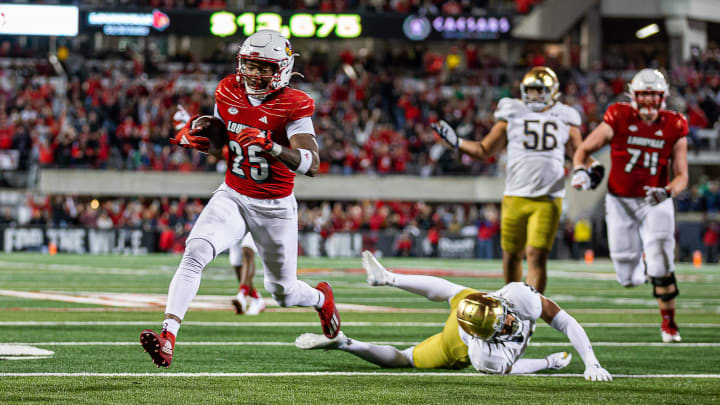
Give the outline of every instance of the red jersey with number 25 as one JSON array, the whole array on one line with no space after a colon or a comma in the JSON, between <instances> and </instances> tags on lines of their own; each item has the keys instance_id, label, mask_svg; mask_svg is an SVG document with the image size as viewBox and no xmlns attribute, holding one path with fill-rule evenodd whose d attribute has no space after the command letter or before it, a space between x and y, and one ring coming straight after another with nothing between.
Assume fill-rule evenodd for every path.
<instances>
[{"instance_id":1,"label":"red jersey with number 25","mask_svg":"<svg viewBox=\"0 0 720 405\"><path fill-rule=\"evenodd\" d=\"M658 119L651 125L644 124L636 111L629 103L615 103L608 108L604 116L604 122L612 127L614 134L610 143L611 149L611 169L608 178L608 189L610 193L623 197L645 197L644 186L663 187L669 183L669 162L673 147L678 140L688 134L688 124L683 115L672 111L660 110Z\"/></svg>"},{"instance_id":2,"label":"red jersey with number 25","mask_svg":"<svg viewBox=\"0 0 720 405\"><path fill-rule=\"evenodd\" d=\"M258 106L253 106L248 99L244 87L239 85L235 75L229 75L218 84L215 93L215 101L218 113L226 125L228 136L228 166L225 179L226 184L241 194L258 199L274 199L286 197L292 193L295 174L284 164L254 144L244 149L237 141L238 134L246 127L252 127L260 130L262 134L275 142L287 147L291 146L286 133L286 125L301 118L313 116L314 108L314 100L304 92L286 87L272 94Z\"/></svg>"}]
</instances>

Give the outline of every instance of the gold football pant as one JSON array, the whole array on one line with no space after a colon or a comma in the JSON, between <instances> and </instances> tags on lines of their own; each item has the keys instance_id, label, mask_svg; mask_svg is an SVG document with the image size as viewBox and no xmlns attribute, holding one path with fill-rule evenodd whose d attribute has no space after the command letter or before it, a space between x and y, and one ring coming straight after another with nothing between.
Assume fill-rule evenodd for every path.
<instances>
[{"instance_id":1,"label":"gold football pant","mask_svg":"<svg viewBox=\"0 0 720 405\"><path fill-rule=\"evenodd\" d=\"M522 251L527 246L549 251L551 250L558 228L562 207L562 198L546 196L533 197L504 196L502 201L501 224L501 246L504 252L515 253Z\"/></svg>"},{"instance_id":2,"label":"gold football pant","mask_svg":"<svg viewBox=\"0 0 720 405\"><path fill-rule=\"evenodd\" d=\"M451 311L442 332L432 336L415 346L413 353L413 361L416 368L429 368L460 369L470 365L470 361L468 357L468 349L464 342L460 338L458 330L459 326L457 316L457 308L461 300L471 294L478 291L471 289L465 289L453 297L451 301Z\"/></svg>"}]
</instances>

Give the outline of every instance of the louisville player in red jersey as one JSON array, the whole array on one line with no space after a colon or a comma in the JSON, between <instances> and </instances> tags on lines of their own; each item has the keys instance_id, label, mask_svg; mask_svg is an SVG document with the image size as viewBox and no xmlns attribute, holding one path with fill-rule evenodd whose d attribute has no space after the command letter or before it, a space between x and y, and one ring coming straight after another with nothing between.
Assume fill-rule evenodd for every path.
<instances>
[{"instance_id":1,"label":"louisville player in red jersey","mask_svg":"<svg viewBox=\"0 0 720 405\"><path fill-rule=\"evenodd\" d=\"M688 183L687 144L688 123L681 114L664 110L668 87L665 77L656 69L644 69L636 74L629 85L631 103L616 103L610 106L604 116L604 122L594 129L576 152L573 160L575 167L572 183L574 188L584 190L589 188L589 177L582 163L591 154L607 144L611 146L611 163L606 200L606 218L610 255L614 265L618 281L624 286L631 287L643 284L649 276L662 316L661 335L663 342L680 342L681 338L674 317L676 297L679 293L674 273L675 224L672 198L686 188Z\"/></svg>"},{"instance_id":2,"label":"louisville player in red jersey","mask_svg":"<svg viewBox=\"0 0 720 405\"><path fill-rule=\"evenodd\" d=\"M219 83L215 92L215 116L225 123L228 137L228 166L224 183L216 190L194 225L187 240L184 254L170 285L162 333L147 329L141 333L140 342L157 366L168 367L171 363L175 340L180 324L199 288L202 271L207 264L249 232L253 237L264 266L264 287L282 307L295 306L315 307L319 313L323 333L330 338L336 337L341 326L330 284L321 281L315 289L297 279L298 228L297 205L293 192L295 174L314 176L319 166L318 147L311 118L314 111L314 100L305 93L288 87L295 58L290 42L277 31L261 30L245 39L239 51L237 74L228 76ZM193 128L193 117L170 142L222 157L222 152L203 135L203 128Z\"/></svg>"}]
</instances>

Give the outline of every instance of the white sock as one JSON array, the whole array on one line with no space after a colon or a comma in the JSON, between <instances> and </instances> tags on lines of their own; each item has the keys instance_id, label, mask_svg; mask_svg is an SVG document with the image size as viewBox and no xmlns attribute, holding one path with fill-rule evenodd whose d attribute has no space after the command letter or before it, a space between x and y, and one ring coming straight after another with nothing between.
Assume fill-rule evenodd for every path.
<instances>
[{"instance_id":1,"label":"white sock","mask_svg":"<svg viewBox=\"0 0 720 405\"><path fill-rule=\"evenodd\" d=\"M359 341L354 339L347 338L346 342L342 343L338 348L382 367L390 368L407 367L413 367L413 364L410 362L402 351L392 346L386 345L377 345Z\"/></svg>"},{"instance_id":2,"label":"white sock","mask_svg":"<svg viewBox=\"0 0 720 405\"><path fill-rule=\"evenodd\" d=\"M527 374L534 373L538 371L543 370L548 368L548 361L545 359L520 359L513 365L510 374Z\"/></svg>"},{"instance_id":3,"label":"white sock","mask_svg":"<svg viewBox=\"0 0 720 405\"><path fill-rule=\"evenodd\" d=\"M166 307L166 314L171 314L183 320L191 302L196 295L200 285L202 270L214 257L214 249L207 240L200 239L191 239L186 246L185 252L178 268L171 282L169 289Z\"/></svg>"},{"instance_id":4,"label":"white sock","mask_svg":"<svg viewBox=\"0 0 720 405\"><path fill-rule=\"evenodd\" d=\"M407 275L395 273L392 285L405 290L425 297L433 301L440 301L447 300L467 288L438 277L419 275Z\"/></svg>"},{"instance_id":5,"label":"white sock","mask_svg":"<svg viewBox=\"0 0 720 405\"><path fill-rule=\"evenodd\" d=\"M175 336L177 336L180 327L180 323L174 319L169 318L164 320L162 329L166 330L171 333Z\"/></svg>"}]
</instances>

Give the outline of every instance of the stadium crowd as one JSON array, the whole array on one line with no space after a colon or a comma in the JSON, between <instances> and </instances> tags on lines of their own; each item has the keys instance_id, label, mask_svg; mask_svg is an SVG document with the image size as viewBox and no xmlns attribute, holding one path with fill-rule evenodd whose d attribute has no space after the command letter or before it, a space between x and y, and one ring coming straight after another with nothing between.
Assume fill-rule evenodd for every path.
<instances>
[{"instance_id":1,"label":"stadium crowd","mask_svg":"<svg viewBox=\"0 0 720 405\"><path fill-rule=\"evenodd\" d=\"M179 103L191 113L212 113L214 86L220 78L233 71L233 56L218 49L207 61L193 61L190 54L165 61L151 46L139 53L128 47L122 55L84 55L71 49L61 63L66 76L54 74L56 69L45 60L29 58L2 58L0 73L0 149L19 150L19 169L39 166L139 170L225 170L225 162L194 151L169 146L168 139L173 133L171 117ZM496 175L503 171L503 161L481 162L458 156L443 146L429 126L442 118L451 123L464 138L481 139L493 124L493 111L498 98L517 95L517 78L526 68L518 67L511 76L499 61L473 44L448 48L444 53L423 50L390 48L384 53L372 54L362 50L341 52L339 62L331 65L320 51L298 59L296 70L306 75L295 84L313 95L316 101L315 123L320 145L321 173L349 174ZM696 135L698 130L714 126L720 114L720 50L711 49L670 73L673 95L668 104L689 115L691 149L707 148ZM585 134L600 122L606 106L623 96L628 72L642 62L628 57L626 66L617 65L618 56L609 51L606 62L618 70L559 70L564 101L582 113ZM707 194L688 191L688 210L714 210L717 203ZM547 55L528 53L519 66L557 64ZM13 55L16 50L6 42L0 44L0 55Z\"/></svg>"}]
</instances>

